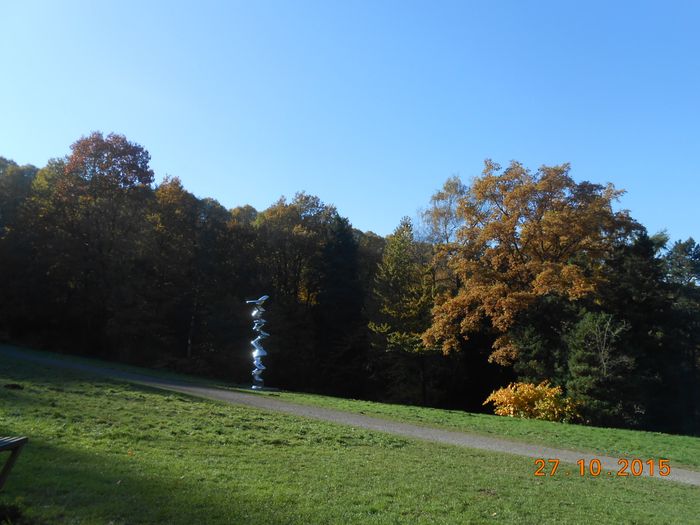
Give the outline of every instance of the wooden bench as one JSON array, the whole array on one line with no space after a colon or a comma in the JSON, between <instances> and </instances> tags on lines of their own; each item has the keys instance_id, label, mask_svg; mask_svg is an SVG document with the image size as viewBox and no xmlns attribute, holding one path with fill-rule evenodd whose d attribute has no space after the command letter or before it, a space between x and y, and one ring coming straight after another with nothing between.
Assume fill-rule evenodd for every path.
<instances>
[{"instance_id":1,"label":"wooden bench","mask_svg":"<svg viewBox=\"0 0 700 525\"><path fill-rule=\"evenodd\" d=\"M0 490L2 489L13 466L23 447L28 441L28 437L0 437L0 452L5 451L10 451L10 455L0 473Z\"/></svg>"}]
</instances>

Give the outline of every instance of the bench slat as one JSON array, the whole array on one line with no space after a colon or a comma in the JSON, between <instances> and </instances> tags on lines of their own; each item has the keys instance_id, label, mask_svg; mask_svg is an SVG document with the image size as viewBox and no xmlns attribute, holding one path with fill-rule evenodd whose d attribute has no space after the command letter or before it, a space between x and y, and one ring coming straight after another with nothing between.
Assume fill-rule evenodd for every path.
<instances>
[{"instance_id":1,"label":"bench slat","mask_svg":"<svg viewBox=\"0 0 700 525\"><path fill-rule=\"evenodd\" d=\"M17 447L21 446L29 440L25 437L0 437L0 451L17 448Z\"/></svg>"},{"instance_id":2,"label":"bench slat","mask_svg":"<svg viewBox=\"0 0 700 525\"><path fill-rule=\"evenodd\" d=\"M10 451L10 454L0 472L0 490L2 489L12 468L24 445L24 444L28 442L28 437L0 437L0 451Z\"/></svg>"}]
</instances>

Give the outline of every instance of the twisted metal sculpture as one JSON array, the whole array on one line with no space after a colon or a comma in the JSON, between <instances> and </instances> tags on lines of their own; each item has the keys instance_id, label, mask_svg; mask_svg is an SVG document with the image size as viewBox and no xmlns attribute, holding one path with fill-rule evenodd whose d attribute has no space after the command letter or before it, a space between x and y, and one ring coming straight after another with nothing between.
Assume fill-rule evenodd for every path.
<instances>
[{"instance_id":1,"label":"twisted metal sculpture","mask_svg":"<svg viewBox=\"0 0 700 525\"><path fill-rule=\"evenodd\" d=\"M251 374L253 377L253 382L252 389L258 390L264 388L264 383L261 374L266 368L262 363L261 358L267 355L261 343L263 339L270 335L262 329L266 322L262 317L265 310L261 305L270 297L265 295L256 300L247 300L246 304L254 304L255 306L252 312L252 316L254 320L253 329L258 335L251 343L254 348L252 353L254 368Z\"/></svg>"}]
</instances>

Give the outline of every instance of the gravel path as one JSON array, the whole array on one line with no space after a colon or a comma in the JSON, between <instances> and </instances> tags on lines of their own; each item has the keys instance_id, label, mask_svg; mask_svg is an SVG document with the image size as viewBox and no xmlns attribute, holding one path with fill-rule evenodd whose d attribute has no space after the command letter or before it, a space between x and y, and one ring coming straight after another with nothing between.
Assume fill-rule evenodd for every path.
<instances>
[{"instance_id":1,"label":"gravel path","mask_svg":"<svg viewBox=\"0 0 700 525\"><path fill-rule=\"evenodd\" d=\"M501 439L398 422L337 410L291 403L268 396L238 392L187 382L128 372L121 370L72 362L29 354L7 347L0 347L0 355L35 362L39 364L82 371L110 378L117 379L194 396L325 421L428 441L535 458L557 458L563 463L574 463L583 458L587 463L594 458L599 460L603 469L614 473L619 469L618 458L546 447ZM654 479L675 481L700 487L700 473L671 466L673 471L666 477L654 476ZM645 468L643 475L648 476Z\"/></svg>"}]
</instances>

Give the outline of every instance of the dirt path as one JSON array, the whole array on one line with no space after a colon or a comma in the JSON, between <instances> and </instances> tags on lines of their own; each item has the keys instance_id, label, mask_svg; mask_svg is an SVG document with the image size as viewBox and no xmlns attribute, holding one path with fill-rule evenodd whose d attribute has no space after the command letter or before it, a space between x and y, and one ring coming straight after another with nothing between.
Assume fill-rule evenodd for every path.
<instances>
[{"instance_id":1,"label":"dirt path","mask_svg":"<svg viewBox=\"0 0 700 525\"><path fill-rule=\"evenodd\" d=\"M588 463L594 458L599 460L606 471L612 471L612 476L619 469L618 458L609 457L510 441L501 439L398 422L347 412L318 407L296 404L266 396L233 391L187 382L128 372L121 370L72 362L29 354L12 348L0 347L0 355L35 362L39 364L82 371L106 377L209 399L284 413L423 440L534 458L556 458L565 463L575 464L578 460L583 459ZM657 479L675 481L700 487L700 472L676 468L671 465L672 471L668 477L653 476ZM643 475L648 476L645 469Z\"/></svg>"}]
</instances>

